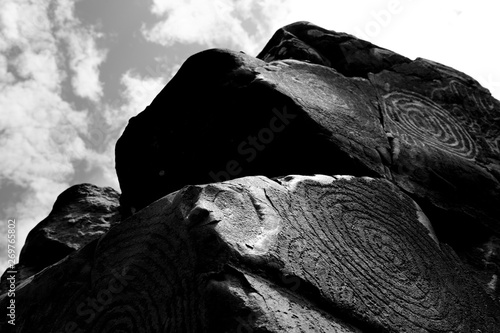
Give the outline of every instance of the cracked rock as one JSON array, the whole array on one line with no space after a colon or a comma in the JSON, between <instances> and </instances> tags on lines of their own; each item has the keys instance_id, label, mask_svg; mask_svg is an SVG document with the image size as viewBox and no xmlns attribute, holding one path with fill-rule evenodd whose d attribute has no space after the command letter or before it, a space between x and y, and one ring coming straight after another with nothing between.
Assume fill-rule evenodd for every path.
<instances>
[{"instance_id":1,"label":"cracked rock","mask_svg":"<svg viewBox=\"0 0 500 333\"><path fill-rule=\"evenodd\" d=\"M15 294L20 306L18 332L461 332L500 332L500 127L500 103L472 78L444 65L420 58L412 60L347 34L329 31L306 22L298 22L279 29L256 58L231 50L212 49L191 56L147 108L131 119L116 146L116 169L122 192L118 208L117 193L86 187L93 202L58 199L50 216L33 230L20 258L28 267ZM79 224L97 220L97 234ZM7 307L8 296L0 295L0 307ZM8 324L0 318L0 331ZM44 262L38 256L51 252ZM118 224L115 219L129 218Z\"/></svg>"}]
</instances>

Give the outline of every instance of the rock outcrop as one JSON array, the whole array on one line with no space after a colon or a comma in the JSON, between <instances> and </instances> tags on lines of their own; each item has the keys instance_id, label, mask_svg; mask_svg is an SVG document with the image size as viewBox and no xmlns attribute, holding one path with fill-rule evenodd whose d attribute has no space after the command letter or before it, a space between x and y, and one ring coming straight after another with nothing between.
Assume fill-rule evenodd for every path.
<instances>
[{"instance_id":1,"label":"rock outcrop","mask_svg":"<svg viewBox=\"0 0 500 333\"><path fill-rule=\"evenodd\" d=\"M16 302L24 305L19 311L19 332L408 332L500 332L500 162L500 103L472 78L449 67L424 59L412 60L346 34L329 31L301 21L278 30L257 58L241 53L216 48L191 56L147 109L131 119L116 147L116 169L122 191L119 216L115 194L107 216L117 222L105 235L87 239L79 250L69 249L42 267L54 264L23 282L16 292ZM38 261L29 242L20 260ZM63 230L58 244L70 244ZM4 307L10 298L0 295L0 307ZM84 217L87 207L75 214ZM0 321L0 330L9 325Z\"/></svg>"},{"instance_id":2,"label":"rock outcrop","mask_svg":"<svg viewBox=\"0 0 500 333\"><path fill-rule=\"evenodd\" d=\"M29 233L21 253L19 262L14 269L18 272L17 284L47 267L59 261L74 251L78 250L91 241L99 238L108 231L110 227L121 220L119 209L119 193L109 187L102 188L89 184L80 184L69 188L59 195L50 214L33 229ZM5 276L0 287L0 294L6 291Z\"/></svg>"},{"instance_id":3,"label":"rock outcrop","mask_svg":"<svg viewBox=\"0 0 500 333\"><path fill-rule=\"evenodd\" d=\"M209 50L192 56L145 111L131 119L116 148L116 168L122 190L122 205L134 211L187 184L207 183L251 175L281 176L288 174L344 174L388 178L414 198L434 222L437 234L463 257L473 262L482 273L486 266L473 255L500 233L500 121L500 103L473 79L451 68L423 59L413 61L349 35L335 33L307 23L296 23L279 30L259 55L262 60L240 53L224 50ZM481 277L488 284L499 272L497 267Z\"/></svg>"},{"instance_id":4,"label":"rock outcrop","mask_svg":"<svg viewBox=\"0 0 500 333\"><path fill-rule=\"evenodd\" d=\"M319 176L289 176L273 181L264 177L249 177L218 184L191 186L156 202L110 230L105 236L37 276L19 291L15 301L23 305L21 316L30 313L30 318L18 325L22 332L236 332L494 332L500 325L500 309L469 274L468 270L449 247L437 240L427 220L413 200L386 179ZM33 294L47 303L42 310L33 300ZM57 283L61 275L72 284Z\"/></svg>"}]
</instances>

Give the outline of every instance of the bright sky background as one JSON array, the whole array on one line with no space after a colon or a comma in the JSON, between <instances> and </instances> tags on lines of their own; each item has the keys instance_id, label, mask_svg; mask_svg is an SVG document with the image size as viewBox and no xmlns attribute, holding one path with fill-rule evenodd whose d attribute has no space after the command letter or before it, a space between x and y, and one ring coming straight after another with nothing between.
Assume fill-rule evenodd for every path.
<instances>
[{"instance_id":1,"label":"bright sky background","mask_svg":"<svg viewBox=\"0 0 500 333\"><path fill-rule=\"evenodd\" d=\"M22 246L28 232L49 213L58 194L73 184L87 182L119 189L114 169L114 145L130 117L142 111L169 80L186 58L196 52L213 47L225 47L256 55L279 27L300 20L306 20L331 30L350 33L411 58L422 57L443 63L469 74L489 89L496 98L500 99L500 46L497 35L500 30L500 2L496 0L383 0L377 1L301 0L70 0L0 0L0 270L6 266L7 219L17 219L18 250Z\"/></svg>"}]
</instances>

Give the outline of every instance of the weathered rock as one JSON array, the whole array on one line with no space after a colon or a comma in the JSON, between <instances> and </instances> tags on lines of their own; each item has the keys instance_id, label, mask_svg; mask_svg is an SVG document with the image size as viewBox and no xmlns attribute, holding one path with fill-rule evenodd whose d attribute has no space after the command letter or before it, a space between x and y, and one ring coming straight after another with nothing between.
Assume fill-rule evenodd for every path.
<instances>
[{"instance_id":1,"label":"weathered rock","mask_svg":"<svg viewBox=\"0 0 500 333\"><path fill-rule=\"evenodd\" d=\"M38 274L18 289L15 301L24 305L18 309L18 318L31 318L18 322L18 332L272 332L495 332L500 328L500 308L489 298L449 246L438 241L416 203L389 181L364 178L316 176L289 176L273 181L264 177L249 177L216 184L188 187L156 202L110 230L107 234ZM5 294L0 301L0 307L6 307ZM2 330L7 325L2 317Z\"/></svg>"},{"instance_id":2,"label":"weathered rock","mask_svg":"<svg viewBox=\"0 0 500 333\"><path fill-rule=\"evenodd\" d=\"M227 50L207 50L191 57L145 111L131 119L116 148L116 168L122 190L120 211L131 217L119 224L117 194L87 187L82 201L60 197L49 217L58 227L37 225L21 255L20 283L16 291L18 332L485 332L500 332L500 156L500 103L468 75L424 59L412 60L346 34L332 32L302 21L280 29L256 58ZM100 233L78 237L73 229L64 227L73 215L83 223L88 220L103 222ZM11 297L0 295L0 308L5 308ZM306 176L314 174L349 174L354 176ZM2 316L0 332L9 327ZM95 204L93 197L106 201Z\"/></svg>"},{"instance_id":3,"label":"weathered rock","mask_svg":"<svg viewBox=\"0 0 500 333\"><path fill-rule=\"evenodd\" d=\"M413 61L346 34L332 32L306 22L299 22L280 29L272 38L258 57L267 61L293 58L308 61L333 68L344 75L363 77L373 88L377 97L376 105L380 113L380 121L391 147L391 155L382 161L390 161L390 179L416 198L425 208L427 213L445 225L438 226L438 233L455 245L467 243L484 241L486 236L500 232L500 171L500 103L474 79L452 68L420 58Z\"/></svg>"},{"instance_id":4,"label":"weathered rock","mask_svg":"<svg viewBox=\"0 0 500 333\"><path fill-rule=\"evenodd\" d=\"M145 111L132 118L116 146L116 168L122 191L121 203L125 206L141 209L155 200L188 184L209 183L247 175L281 176L291 173L307 174L330 173L379 176L386 173L378 151L389 151L390 146L379 120L376 91L366 81L349 79L330 68L293 60L287 60L269 64L244 54L226 50L209 50L191 57Z\"/></svg>"},{"instance_id":5,"label":"weathered rock","mask_svg":"<svg viewBox=\"0 0 500 333\"><path fill-rule=\"evenodd\" d=\"M121 200L123 206L134 211L187 184L209 183L248 175L263 175L274 177L289 174L345 174L386 178L396 184L418 202L433 223L440 240L451 245L464 260L476 268L484 281L493 281L498 271L489 269L473 258L490 239L500 239L500 103L470 77L451 68L423 59L412 60L346 34L329 31L305 22L300 22L280 29L258 56L261 60L239 53L223 50L209 50L191 57L145 111L131 119L116 148L116 168L123 194Z\"/></svg>"},{"instance_id":6,"label":"weathered rock","mask_svg":"<svg viewBox=\"0 0 500 333\"><path fill-rule=\"evenodd\" d=\"M286 59L295 59L334 68L339 72L348 77L362 77L367 78L369 73L377 73L399 64L411 63L410 59L348 34L330 31L307 22L298 22L284 27L278 30L257 57L268 62Z\"/></svg>"},{"instance_id":7,"label":"weathered rock","mask_svg":"<svg viewBox=\"0 0 500 333\"><path fill-rule=\"evenodd\" d=\"M119 206L119 193L109 187L101 188L91 184L79 184L71 187L59 195L49 216L38 224L29 234L20 256L20 263L33 266L46 266L58 261L67 255L93 240L101 237L114 224L120 221Z\"/></svg>"},{"instance_id":8,"label":"weathered rock","mask_svg":"<svg viewBox=\"0 0 500 333\"><path fill-rule=\"evenodd\" d=\"M17 278L17 284L48 266L57 262L76 250L78 250L91 241L100 238L114 224L120 221L119 204L119 193L109 187L102 188L89 184L79 184L71 187L59 195L50 214L33 229L29 233L21 252L19 262L15 269L18 273ZM0 294L5 292L6 283L4 274L0 288Z\"/></svg>"}]
</instances>

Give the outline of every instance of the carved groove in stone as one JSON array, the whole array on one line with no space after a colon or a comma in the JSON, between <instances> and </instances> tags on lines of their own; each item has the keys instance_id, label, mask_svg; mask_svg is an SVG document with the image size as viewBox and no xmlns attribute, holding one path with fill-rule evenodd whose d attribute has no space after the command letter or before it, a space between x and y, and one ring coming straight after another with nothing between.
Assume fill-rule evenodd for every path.
<instances>
[{"instance_id":1,"label":"carved groove in stone","mask_svg":"<svg viewBox=\"0 0 500 333\"><path fill-rule=\"evenodd\" d=\"M131 224L117 232L112 232L106 236L98 249L103 254L96 263L92 278L93 293L97 295L100 290L106 290L115 278L117 273L127 277L127 285L123 287L123 291L113 295L112 302L102 310L91 324L93 332L115 332L119 330L126 332L203 332L202 320L203 316L202 303L199 298L199 291L195 282L195 272L196 258L184 228L177 228L174 222L175 215L168 210L164 220L158 220L158 216L148 216Z\"/></svg>"},{"instance_id":2,"label":"carved groove in stone","mask_svg":"<svg viewBox=\"0 0 500 333\"><path fill-rule=\"evenodd\" d=\"M473 160L477 154L477 148L475 143L465 128L458 123L449 112L445 110L430 100L419 95L407 92L392 92L383 96L383 107L385 118L386 129L397 134L405 143L415 146L425 147L426 145L466 159Z\"/></svg>"},{"instance_id":3,"label":"carved groove in stone","mask_svg":"<svg viewBox=\"0 0 500 333\"><path fill-rule=\"evenodd\" d=\"M296 187L298 196L291 196L289 206L285 207L278 202L273 203L283 212L288 212L284 218L290 222L285 228L278 241L280 254L291 266L291 273L310 281L322 291L324 296L362 321L367 321L385 328L404 327L410 331L427 330L439 332L451 331L466 324L463 314L470 311L467 304L472 299L464 299L464 295L468 295L463 277L456 274L445 253L441 251L424 226L418 222L414 204L410 199L400 194L387 182L375 180L340 180L328 185L308 181Z\"/></svg>"}]
</instances>

